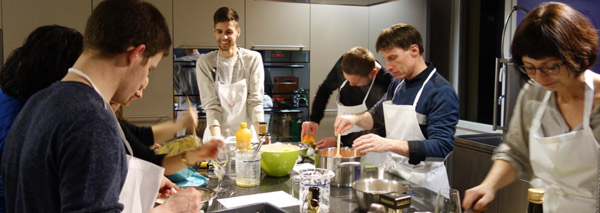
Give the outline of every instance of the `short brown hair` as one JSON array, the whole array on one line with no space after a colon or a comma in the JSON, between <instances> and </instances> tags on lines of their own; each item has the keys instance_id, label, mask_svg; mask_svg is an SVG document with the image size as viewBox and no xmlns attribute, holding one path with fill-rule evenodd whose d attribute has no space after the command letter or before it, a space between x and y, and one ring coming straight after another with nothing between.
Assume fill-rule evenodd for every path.
<instances>
[{"instance_id":1,"label":"short brown hair","mask_svg":"<svg viewBox=\"0 0 600 213\"><path fill-rule=\"evenodd\" d=\"M236 23L236 27L238 27L239 17L237 13L234 9L227 7L222 7L218 9L217 10L213 16L214 25L218 24L216 23L224 22L235 21Z\"/></svg>"},{"instance_id":2,"label":"short brown hair","mask_svg":"<svg viewBox=\"0 0 600 213\"><path fill-rule=\"evenodd\" d=\"M376 51L378 52L382 50L389 49L396 47L400 48L404 50L408 50L411 45L416 44L419 48L419 52L421 56L424 52L423 43L422 38L418 30L413 26L409 24L399 23L387 28L382 30L379 35L376 42Z\"/></svg>"},{"instance_id":3,"label":"short brown hair","mask_svg":"<svg viewBox=\"0 0 600 213\"><path fill-rule=\"evenodd\" d=\"M148 58L162 51L164 56L168 55L171 45L171 39L168 26L164 18L157 8L148 3L137 0L104 0L94 9L87 22L84 37L84 49L91 49L98 50L101 57L112 57L118 54L125 52L129 47L143 44L147 47L143 52L143 56Z\"/></svg>"},{"instance_id":4,"label":"short brown hair","mask_svg":"<svg viewBox=\"0 0 600 213\"><path fill-rule=\"evenodd\" d=\"M342 58L341 67L343 72L349 75L358 75L362 77L368 77L368 76L375 66L375 59L372 53L367 49L363 47L357 46L349 50L344 54Z\"/></svg>"},{"instance_id":5,"label":"short brown hair","mask_svg":"<svg viewBox=\"0 0 600 213\"><path fill-rule=\"evenodd\" d=\"M598 36L597 31L588 19L578 11L563 3L551 2L542 4L527 14L517 29L511 47L511 54L517 65L523 65L522 57L527 56L536 59L541 59L547 57L552 57L564 60L566 66L571 68L567 70L577 76L594 65L598 52Z\"/></svg>"}]
</instances>

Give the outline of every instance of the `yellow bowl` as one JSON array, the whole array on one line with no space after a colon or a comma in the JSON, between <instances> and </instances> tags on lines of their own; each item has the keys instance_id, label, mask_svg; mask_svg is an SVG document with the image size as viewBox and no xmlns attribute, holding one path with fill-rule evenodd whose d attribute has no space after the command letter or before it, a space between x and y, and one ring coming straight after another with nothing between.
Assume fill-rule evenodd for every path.
<instances>
[{"instance_id":1,"label":"yellow bowl","mask_svg":"<svg viewBox=\"0 0 600 213\"><path fill-rule=\"evenodd\" d=\"M261 168L265 171L267 175L275 177L282 177L288 175L292 170L297 160L300 153L300 149L297 145L279 144L270 144L268 145L263 145L261 148L262 153L261 156Z\"/></svg>"}]
</instances>

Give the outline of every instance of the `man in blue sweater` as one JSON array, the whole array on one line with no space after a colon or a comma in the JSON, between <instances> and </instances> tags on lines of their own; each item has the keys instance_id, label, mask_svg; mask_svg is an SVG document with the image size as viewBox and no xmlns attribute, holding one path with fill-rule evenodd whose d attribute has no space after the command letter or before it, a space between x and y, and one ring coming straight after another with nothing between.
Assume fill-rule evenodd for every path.
<instances>
[{"instance_id":1,"label":"man in blue sweater","mask_svg":"<svg viewBox=\"0 0 600 213\"><path fill-rule=\"evenodd\" d=\"M454 138L455 128L459 118L459 105L458 98L452 86L436 70L432 63L425 63L423 56L423 44L420 34L416 28L407 24L397 24L383 30L377 39L376 48L386 61L386 66L396 79L392 82L383 98L367 112L356 115L350 115L338 116L334 125L336 134L341 133L356 125L365 129L379 128L383 127L386 131L386 138L373 134L364 135L354 141L353 148L365 153L374 152L387 154L384 165L386 170L395 173L412 182L435 191L449 186L443 160L454 148Z\"/></svg>"}]
</instances>

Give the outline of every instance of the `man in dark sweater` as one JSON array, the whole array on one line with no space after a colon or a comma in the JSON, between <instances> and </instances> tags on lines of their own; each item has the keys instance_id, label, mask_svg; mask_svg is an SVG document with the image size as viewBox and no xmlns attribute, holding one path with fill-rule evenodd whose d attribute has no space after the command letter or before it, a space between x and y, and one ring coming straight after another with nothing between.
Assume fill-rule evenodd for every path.
<instances>
[{"instance_id":1,"label":"man in dark sweater","mask_svg":"<svg viewBox=\"0 0 600 213\"><path fill-rule=\"evenodd\" d=\"M372 53L364 47L354 47L346 52L337 62L321 85L320 85L313 103L309 121L303 122L301 135L303 139L316 136L319 124L323 117L326 106L330 96L336 89L339 92L337 101L338 109L338 114L363 112L375 105L382 98L394 76L384 70L386 68L376 61ZM385 132L380 129L364 130L356 128L343 134L340 139L344 146L352 146L352 142L360 136L369 133L373 133L385 136ZM332 147L336 146L336 137L327 137L317 142L316 147L321 148Z\"/></svg>"},{"instance_id":2,"label":"man in dark sweater","mask_svg":"<svg viewBox=\"0 0 600 213\"><path fill-rule=\"evenodd\" d=\"M16 119L7 136L1 162L1 171L5 186L7 212L121 212L125 207L145 204L136 202L120 203L122 187L132 185L126 178L136 169L128 168L128 164L137 159L126 157L125 152L126 141L122 139L117 121L108 105L109 101L124 102L141 86L149 73L169 51L171 47L170 33L164 18L156 8L150 4L137 0L105 0L96 6L87 23L84 35L84 47L82 53L64 78L32 96L26 103ZM181 190L164 204L150 211L199 211L199 192L192 190ZM153 186L158 190L162 175L155 178L159 182ZM149 197L152 205L155 198Z\"/></svg>"},{"instance_id":3,"label":"man in dark sweater","mask_svg":"<svg viewBox=\"0 0 600 213\"><path fill-rule=\"evenodd\" d=\"M423 44L420 34L416 28L407 24L397 24L383 30L377 39L376 47L386 61L386 67L396 78L390 85L384 97L373 107L367 112L357 115L344 115L336 117L335 132L340 133L357 125L365 129L384 128L386 132L386 138L370 133L354 140L353 148L364 153L373 152L377 153L384 152L388 154L385 167L388 171L393 172L414 183L432 190L449 187L445 168L442 161L454 148L454 135L459 116L459 105L458 98L453 88L446 79L438 73L432 63L425 63L423 56Z\"/></svg>"}]
</instances>

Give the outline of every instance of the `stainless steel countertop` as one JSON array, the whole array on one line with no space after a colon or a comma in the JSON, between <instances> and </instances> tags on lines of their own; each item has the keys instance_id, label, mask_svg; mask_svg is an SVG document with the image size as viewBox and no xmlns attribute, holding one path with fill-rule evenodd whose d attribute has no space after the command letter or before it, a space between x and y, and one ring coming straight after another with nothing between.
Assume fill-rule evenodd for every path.
<instances>
[{"instance_id":1,"label":"stainless steel countertop","mask_svg":"<svg viewBox=\"0 0 600 213\"><path fill-rule=\"evenodd\" d=\"M221 186L223 189L213 201L209 208L209 212L225 209L217 200L221 198L225 198L269 192L278 191L290 192L291 181L289 176L281 177L275 177L265 176L263 171L260 187L247 188L237 187L232 179L225 177ZM353 193L352 188L336 187L332 186L330 190L330 212L334 213L343 212L359 212L357 201ZM419 187L412 186L412 206L402 212L429 211L433 212L437 194L427 189ZM218 181L214 178L209 181L207 188L214 189L217 187ZM299 206L285 207L284 209L290 213L299 212ZM294 187L295 191L293 196L297 198L298 194L297 187ZM409 185L407 181L396 178L403 183ZM390 173L385 176L390 176Z\"/></svg>"}]
</instances>

